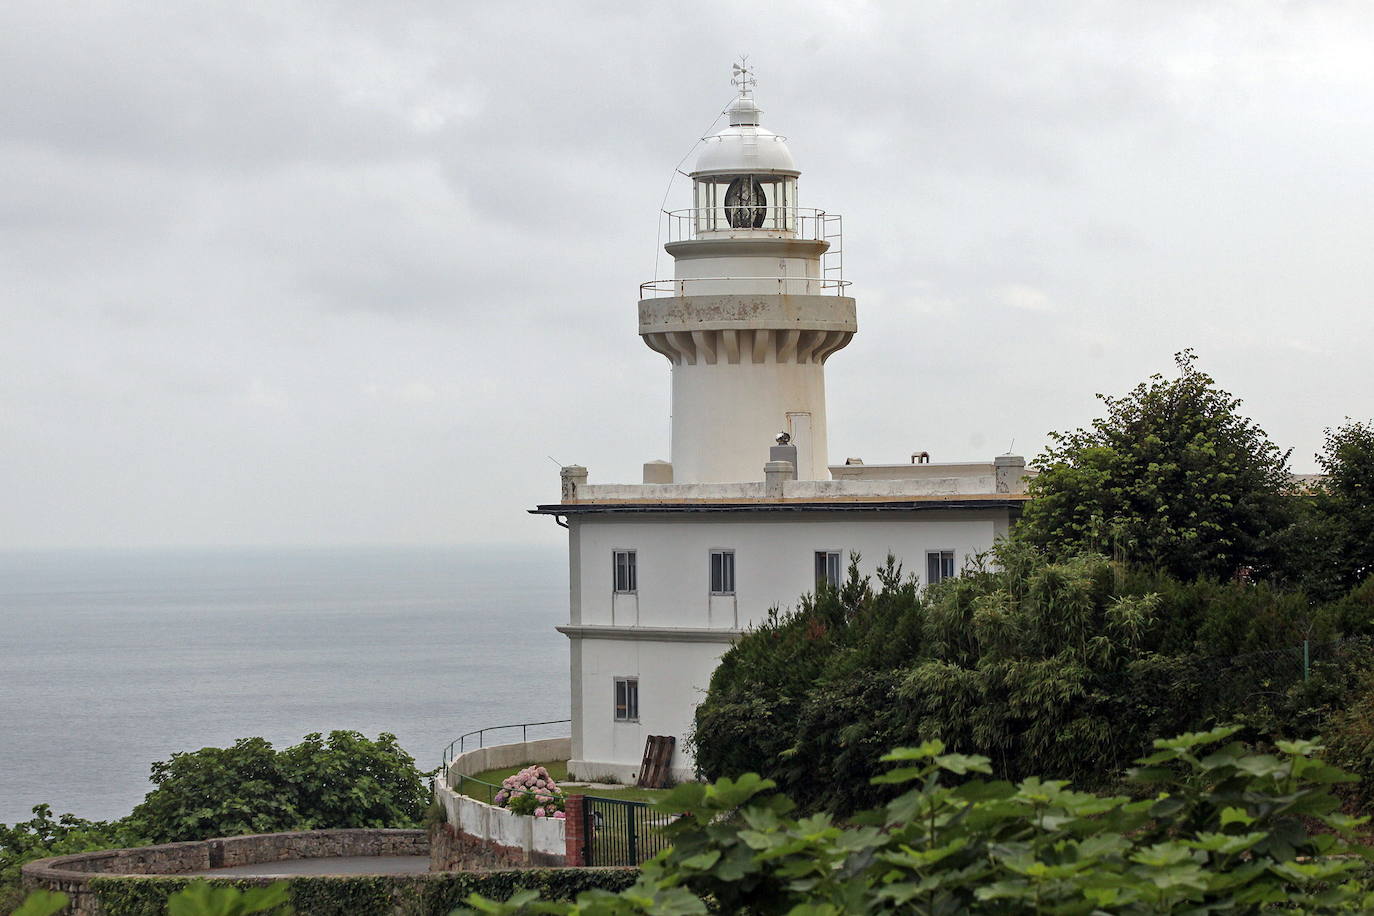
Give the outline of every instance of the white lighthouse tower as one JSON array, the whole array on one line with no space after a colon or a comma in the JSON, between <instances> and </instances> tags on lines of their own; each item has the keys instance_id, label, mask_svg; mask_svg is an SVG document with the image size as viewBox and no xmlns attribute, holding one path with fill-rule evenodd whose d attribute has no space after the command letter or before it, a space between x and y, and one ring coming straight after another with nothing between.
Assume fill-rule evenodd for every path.
<instances>
[{"instance_id":1,"label":"white lighthouse tower","mask_svg":"<svg viewBox=\"0 0 1374 916\"><path fill-rule=\"evenodd\" d=\"M764 450L778 432L787 432L796 451L796 477L809 480L828 479L824 366L829 356L847 344L857 329L854 300L844 295L839 216L798 206L798 172L784 139L761 126L761 110L753 99L753 74L737 65L735 78L741 92L726 110L728 126L706 139L693 172L693 208L666 213L670 239L665 249L675 260L675 278L643 284L638 330L646 344L672 362L672 483L702 483L750 480L757 475Z\"/></svg>"},{"instance_id":2,"label":"white lighthouse tower","mask_svg":"<svg viewBox=\"0 0 1374 916\"><path fill-rule=\"evenodd\" d=\"M569 531L569 623L558 628L570 639L571 773L585 779L637 779L649 736L676 738L671 770L679 779L693 776L690 742L695 711L722 653L754 622L827 584L837 585L851 556L860 555L868 571L891 554L927 583L952 575L1006 531L1024 499L1024 459L1012 455L979 462L932 463L915 441L910 463L867 464L855 458L828 463L824 365L856 332L855 304L842 277L840 218L798 205L798 171L783 139L762 127L751 73L736 66L737 97L726 110L728 126L708 138L692 171L692 207L666 213L674 276L642 284L637 316L642 341L669 360L672 374L672 460L645 462L642 483L592 483L584 466L561 468L561 500L532 510L553 517Z\"/></svg>"}]
</instances>

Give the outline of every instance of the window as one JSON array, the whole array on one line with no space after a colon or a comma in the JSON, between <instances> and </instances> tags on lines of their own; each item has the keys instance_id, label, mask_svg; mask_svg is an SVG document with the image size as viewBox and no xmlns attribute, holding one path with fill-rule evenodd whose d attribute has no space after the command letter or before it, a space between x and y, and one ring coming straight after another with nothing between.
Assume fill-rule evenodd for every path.
<instances>
[{"instance_id":1,"label":"window","mask_svg":"<svg viewBox=\"0 0 1374 916\"><path fill-rule=\"evenodd\" d=\"M815 556L815 574L816 584L818 588L824 583L828 583L832 588L838 588L841 580L840 573L840 551L816 551Z\"/></svg>"},{"instance_id":2,"label":"window","mask_svg":"<svg viewBox=\"0 0 1374 916\"><path fill-rule=\"evenodd\" d=\"M955 576L954 563L954 552L950 550L927 552L927 584L934 584L947 578L951 578Z\"/></svg>"},{"instance_id":3,"label":"window","mask_svg":"<svg viewBox=\"0 0 1374 916\"><path fill-rule=\"evenodd\" d=\"M633 593L637 592L636 552L632 550L614 550L614 592L619 593Z\"/></svg>"},{"instance_id":4,"label":"window","mask_svg":"<svg viewBox=\"0 0 1374 916\"><path fill-rule=\"evenodd\" d=\"M618 721L638 721L639 717L638 696L638 678L614 678L615 696L614 719Z\"/></svg>"},{"instance_id":5,"label":"window","mask_svg":"<svg viewBox=\"0 0 1374 916\"><path fill-rule=\"evenodd\" d=\"M710 590L712 595L733 595L735 591L735 555L733 550L710 550Z\"/></svg>"}]
</instances>

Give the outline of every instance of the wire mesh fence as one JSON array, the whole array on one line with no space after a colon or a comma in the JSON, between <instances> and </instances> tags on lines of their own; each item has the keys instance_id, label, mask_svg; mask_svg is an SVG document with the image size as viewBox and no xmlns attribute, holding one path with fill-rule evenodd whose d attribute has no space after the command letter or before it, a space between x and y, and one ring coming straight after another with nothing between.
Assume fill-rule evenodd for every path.
<instances>
[{"instance_id":1,"label":"wire mesh fence","mask_svg":"<svg viewBox=\"0 0 1374 916\"><path fill-rule=\"evenodd\" d=\"M1193 672L1193 691L1201 706L1211 710L1213 716L1244 717L1264 710L1283 718L1286 713L1296 714L1301 709L1319 713L1322 693L1337 687L1370 661L1371 646L1366 639L1338 639L1326 641L1303 641L1290 646L1235 655L1200 659Z\"/></svg>"}]
</instances>

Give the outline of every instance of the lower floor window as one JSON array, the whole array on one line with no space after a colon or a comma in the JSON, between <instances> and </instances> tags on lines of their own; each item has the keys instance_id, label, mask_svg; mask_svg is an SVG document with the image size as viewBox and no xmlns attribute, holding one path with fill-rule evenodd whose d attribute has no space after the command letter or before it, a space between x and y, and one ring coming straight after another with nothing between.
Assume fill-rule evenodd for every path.
<instances>
[{"instance_id":1,"label":"lower floor window","mask_svg":"<svg viewBox=\"0 0 1374 916\"><path fill-rule=\"evenodd\" d=\"M635 721L639 720L638 695L638 678L615 678L615 706L614 717L616 721Z\"/></svg>"},{"instance_id":2,"label":"lower floor window","mask_svg":"<svg viewBox=\"0 0 1374 916\"><path fill-rule=\"evenodd\" d=\"M949 550L927 552L927 584L933 584L954 576L954 552Z\"/></svg>"}]
</instances>

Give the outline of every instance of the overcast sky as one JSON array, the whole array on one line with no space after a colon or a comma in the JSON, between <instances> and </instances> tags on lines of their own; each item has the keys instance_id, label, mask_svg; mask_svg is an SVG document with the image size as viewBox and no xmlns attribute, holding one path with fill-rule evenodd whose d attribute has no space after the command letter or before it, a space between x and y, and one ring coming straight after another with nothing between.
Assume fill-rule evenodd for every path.
<instances>
[{"instance_id":1,"label":"overcast sky","mask_svg":"<svg viewBox=\"0 0 1374 916\"><path fill-rule=\"evenodd\" d=\"M1038 453L1050 430L1080 427L1100 412L1095 392L1122 393L1188 348L1305 472L1327 426L1374 414L1369 352L1374 330L1374 9L1365 3L476 3L72 3L11 1L0 6L0 547L555 542L563 532L524 509L557 498L557 462L588 465L593 482L637 482L642 461L668 456L668 363L636 338L637 284L654 276L658 211L675 166L732 96L729 63L744 52L756 66L765 126L786 135L801 172L800 203L845 215L845 273L859 308L859 335L828 363L830 455L882 463L928 449L937 461ZM686 207L686 182L677 180L668 205Z\"/></svg>"}]
</instances>

